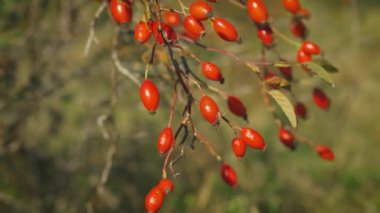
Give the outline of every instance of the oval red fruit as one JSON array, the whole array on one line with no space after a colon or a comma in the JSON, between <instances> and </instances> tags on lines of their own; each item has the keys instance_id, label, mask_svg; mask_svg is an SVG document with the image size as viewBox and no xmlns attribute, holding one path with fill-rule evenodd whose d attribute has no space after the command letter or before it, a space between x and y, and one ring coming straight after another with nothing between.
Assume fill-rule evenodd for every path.
<instances>
[{"instance_id":1,"label":"oval red fruit","mask_svg":"<svg viewBox=\"0 0 380 213\"><path fill-rule=\"evenodd\" d=\"M270 26L266 25L268 26L259 26L257 29L257 34L258 38L262 41L263 44L267 46L271 46L272 45L274 41L274 37L273 32Z\"/></svg>"},{"instance_id":2,"label":"oval red fruit","mask_svg":"<svg viewBox=\"0 0 380 213\"><path fill-rule=\"evenodd\" d=\"M208 61L203 61L201 64L201 68L202 72L206 78L207 78L214 81L219 81L220 83L224 83L224 79L220 70L218 66Z\"/></svg>"},{"instance_id":3,"label":"oval red fruit","mask_svg":"<svg viewBox=\"0 0 380 213\"><path fill-rule=\"evenodd\" d=\"M299 37L303 39L305 39L307 35L307 29L303 22L301 20L297 20L292 22L291 23L291 31L293 35Z\"/></svg>"},{"instance_id":4,"label":"oval red fruit","mask_svg":"<svg viewBox=\"0 0 380 213\"><path fill-rule=\"evenodd\" d=\"M307 117L307 109L305 105L301 102L298 102L295 106L295 111L296 115L304 119Z\"/></svg>"},{"instance_id":5,"label":"oval red fruit","mask_svg":"<svg viewBox=\"0 0 380 213\"><path fill-rule=\"evenodd\" d=\"M145 107L149 112L154 113L158 107L159 105L160 99L160 95L158 90L154 83L147 79L142 84L140 88L140 98L142 102Z\"/></svg>"},{"instance_id":6,"label":"oval red fruit","mask_svg":"<svg viewBox=\"0 0 380 213\"><path fill-rule=\"evenodd\" d=\"M258 132L250 128L243 128L240 130L241 136L241 137L247 144L253 148L261 150L264 150L266 146L266 145L263 138L262 137Z\"/></svg>"},{"instance_id":7,"label":"oval red fruit","mask_svg":"<svg viewBox=\"0 0 380 213\"><path fill-rule=\"evenodd\" d=\"M214 125L217 125L218 123L218 117L220 113L219 107L218 106L214 100L211 97L207 96L203 96L200 101L200 109L201 113L205 119L209 122Z\"/></svg>"},{"instance_id":8,"label":"oval red fruit","mask_svg":"<svg viewBox=\"0 0 380 213\"><path fill-rule=\"evenodd\" d=\"M160 154L165 154L172 146L174 140L172 128L168 127L162 130L158 138L157 147Z\"/></svg>"},{"instance_id":9,"label":"oval red fruit","mask_svg":"<svg viewBox=\"0 0 380 213\"><path fill-rule=\"evenodd\" d=\"M317 147L316 145L316 149L315 147L317 153L318 153L320 157L326 160L334 160L334 154L330 148L328 146L318 145Z\"/></svg>"},{"instance_id":10,"label":"oval red fruit","mask_svg":"<svg viewBox=\"0 0 380 213\"><path fill-rule=\"evenodd\" d=\"M169 25L173 27L174 27L178 26L181 22L181 19L178 13L173 11L167 11L166 13L165 11L164 18L165 22Z\"/></svg>"},{"instance_id":11,"label":"oval red fruit","mask_svg":"<svg viewBox=\"0 0 380 213\"><path fill-rule=\"evenodd\" d=\"M321 89L317 88L315 88L313 92L313 96L314 102L318 107L325 110L329 109L330 103L330 101L327 95Z\"/></svg>"},{"instance_id":12,"label":"oval red fruit","mask_svg":"<svg viewBox=\"0 0 380 213\"><path fill-rule=\"evenodd\" d=\"M279 133L278 131L278 136L281 142L287 147L292 150L294 150L296 147L294 142L294 138L293 134L289 131L283 128L280 128Z\"/></svg>"},{"instance_id":13,"label":"oval red fruit","mask_svg":"<svg viewBox=\"0 0 380 213\"><path fill-rule=\"evenodd\" d=\"M132 8L130 0L111 0L109 5L110 11L111 14L113 18L117 23L122 24L126 23L131 21L132 13Z\"/></svg>"},{"instance_id":14,"label":"oval red fruit","mask_svg":"<svg viewBox=\"0 0 380 213\"><path fill-rule=\"evenodd\" d=\"M286 66L288 67L279 67L279 70L282 74L287 80L292 80L292 67L290 66Z\"/></svg>"},{"instance_id":15,"label":"oval red fruit","mask_svg":"<svg viewBox=\"0 0 380 213\"><path fill-rule=\"evenodd\" d=\"M158 185L161 189L166 195L173 191L174 187L174 185L171 180L164 178L166 179L161 179Z\"/></svg>"},{"instance_id":16,"label":"oval red fruit","mask_svg":"<svg viewBox=\"0 0 380 213\"><path fill-rule=\"evenodd\" d=\"M189 10L190 13L196 20L201 21L205 20L211 17L212 15L212 7L206 2L202 0L197 0L199 1L196 1L190 5Z\"/></svg>"},{"instance_id":17,"label":"oval red fruit","mask_svg":"<svg viewBox=\"0 0 380 213\"><path fill-rule=\"evenodd\" d=\"M246 152L246 144L243 139L239 138L234 138L231 143L232 147L234 153L237 158L241 158L244 157L244 156Z\"/></svg>"},{"instance_id":18,"label":"oval red fruit","mask_svg":"<svg viewBox=\"0 0 380 213\"><path fill-rule=\"evenodd\" d=\"M234 25L225 19L221 18L217 18L213 19L213 26L215 31L223 40L232 42L239 41L240 38L238 33Z\"/></svg>"},{"instance_id":19,"label":"oval red fruit","mask_svg":"<svg viewBox=\"0 0 380 213\"><path fill-rule=\"evenodd\" d=\"M301 47L301 50L306 53L309 54L320 54L321 51L319 46L317 44L310 41L304 41Z\"/></svg>"},{"instance_id":20,"label":"oval red fruit","mask_svg":"<svg viewBox=\"0 0 380 213\"><path fill-rule=\"evenodd\" d=\"M165 44L163 34L164 34L170 44L174 43L177 39L177 36L175 32L168 24L164 23L161 23L162 35L159 31L160 22L159 21L155 21L153 24L152 28L153 34L158 42L163 45Z\"/></svg>"},{"instance_id":21,"label":"oval red fruit","mask_svg":"<svg viewBox=\"0 0 380 213\"><path fill-rule=\"evenodd\" d=\"M300 9L300 5L299 0L282 0L283 5L286 10L294 14L296 14Z\"/></svg>"},{"instance_id":22,"label":"oval red fruit","mask_svg":"<svg viewBox=\"0 0 380 213\"><path fill-rule=\"evenodd\" d=\"M150 39L151 35L152 28L150 23L141 21L140 22L136 24L134 32L134 37L137 42L144 43L148 41Z\"/></svg>"},{"instance_id":23,"label":"oval red fruit","mask_svg":"<svg viewBox=\"0 0 380 213\"><path fill-rule=\"evenodd\" d=\"M227 102L229 110L234 114L238 116L244 118L242 119L247 120L247 112L246 108L240 99L234 96L228 96Z\"/></svg>"},{"instance_id":24,"label":"oval red fruit","mask_svg":"<svg viewBox=\"0 0 380 213\"><path fill-rule=\"evenodd\" d=\"M222 177L225 182L226 183L232 187L236 187L238 182L237 174L236 173L232 167L227 164L223 163L220 168L220 172Z\"/></svg>"},{"instance_id":25,"label":"oval red fruit","mask_svg":"<svg viewBox=\"0 0 380 213\"><path fill-rule=\"evenodd\" d=\"M159 186L155 186L147 195L145 199L145 208L147 212L157 212L162 206L164 201L164 197L165 195L163 191Z\"/></svg>"},{"instance_id":26,"label":"oval red fruit","mask_svg":"<svg viewBox=\"0 0 380 213\"><path fill-rule=\"evenodd\" d=\"M266 22L268 18L268 13L266 8L262 0L248 0L246 7L248 11L249 15L254 22L261 23L261 24Z\"/></svg>"},{"instance_id":27,"label":"oval red fruit","mask_svg":"<svg viewBox=\"0 0 380 213\"><path fill-rule=\"evenodd\" d=\"M311 54L309 54L305 52L300 49L300 50L297 51L297 62L300 63L304 63L309 62L313 59L312 58Z\"/></svg>"},{"instance_id":28,"label":"oval red fruit","mask_svg":"<svg viewBox=\"0 0 380 213\"><path fill-rule=\"evenodd\" d=\"M204 26L203 25L200 21L196 20L193 16L189 15L183 21L183 25L186 31L193 35L198 37L202 36L205 32Z\"/></svg>"}]
</instances>

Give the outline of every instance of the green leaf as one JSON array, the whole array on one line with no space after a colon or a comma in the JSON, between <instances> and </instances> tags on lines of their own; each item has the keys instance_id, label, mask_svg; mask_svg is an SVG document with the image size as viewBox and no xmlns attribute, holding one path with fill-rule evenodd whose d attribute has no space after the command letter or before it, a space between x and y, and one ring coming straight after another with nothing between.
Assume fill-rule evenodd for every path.
<instances>
[{"instance_id":1,"label":"green leaf","mask_svg":"<svg viewBox=\"0 0 380 213\"><path fill-rule=\"evenodd\" d=\"M327 72L332 73L338 73L339 71L335 66L331 64L328 60L324 59L318 59L314 61L314 62L318 64L326 70Z\"/></svg>"},{"instance_id":2,"label":"green leaf","mask_svg":"<svg viewBox=\"0 0 380 213\"><path fill-rule=\"evenodd\" d=\"M327 71L322 66L315 62L306 62L308 63L303 63L303 65L307 65L308 68L321 79L330 85L330 86L335 87L335 85L332 79Z\"/></svg>"},{"instance_id":3,"label":"green leaf","mask_svg":"<svg viewBox=\"0 0 380 213\"><path fill-rule=\"evenodd\" d=\"M289 121L293 128L296 128L297 126L297 118L293 106L289 100L281 91L277 90L271 90L267 92L271 95L271 96L277 103L280 107L287 117Z\"/></svg>"}]
</instances>

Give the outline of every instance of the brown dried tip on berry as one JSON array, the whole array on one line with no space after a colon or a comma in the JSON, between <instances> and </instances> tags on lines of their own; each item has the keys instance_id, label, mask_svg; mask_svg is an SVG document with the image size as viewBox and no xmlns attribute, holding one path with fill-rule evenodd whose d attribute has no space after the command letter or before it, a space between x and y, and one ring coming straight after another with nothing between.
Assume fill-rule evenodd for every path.
<instances>
[{"instance_id":1,"label":"brown dried tip on berry","mask_svg":"<svg viewBox=\"0 0 380 213\"><path fill-rule=\"evenodd\" d=\"M330 161L334 160L335 156L334 158L334 153L332 151L328 146L318 145L315 149L317 153L318 153L320 157L326 160L330 160Z\"/></svg>"}]
</instances>

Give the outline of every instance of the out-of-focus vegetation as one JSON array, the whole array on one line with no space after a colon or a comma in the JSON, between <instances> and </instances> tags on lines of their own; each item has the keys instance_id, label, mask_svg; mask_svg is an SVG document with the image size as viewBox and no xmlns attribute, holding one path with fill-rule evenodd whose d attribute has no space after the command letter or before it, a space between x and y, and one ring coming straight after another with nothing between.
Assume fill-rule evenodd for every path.
<instances>
[{"instance_id":1,"label":"out-of-focus vegetation","mask_svg":"<svg viewBox=\"0 0 380 213\"><path fill-rule=\"evenodd\" d=\"M169 113L169 104L163 101L156 115L152 116L140 105L137 86L119 74L115 85L112 80L113 66L111 60L111 53L114 25L106 13L102 15L95 29L101 44L92 46L89 57L83 58L83 52L92 18L98 6L96 1L75 0L60 1L56 0L0 1L0 212L85 212L88 201L92 203L94 212L143 212L145 195L160 179L163 158L156 153L156 137L167 121ZM378 112L380 105L379 87L380 79L380 33L378 25L380 18L380 1L341 0L337 1L302 1L303 5L312 12L312 19L306 23L311 28L311 39L319 43L325 51L327 58L340 68L340 73L333 76L337 88L330 88L318 80L306 80L295 89L301 100L307 103L310 115L308 121L301 121L298 131L319 143L331 146L335 152L337 159L333 162L322 161L309 147L301 144L295 152L290 152L278 142L276 129L270 115L263 105L256 76L244 67L225 57L214 53L198 52L203 57L208 57L221 65L227 81L222 88L240 96L248 105L251 124L263 134L269 146L265 152L249 151L243 160L236 160L230 148L231 132L223 127L217 131L200 119L198 125L228 162L237 169L239 177L239 187L233 190L223 183L219 176L219 165L207 152L204 146L197 144L195 150L185 148L186 156L175 167L180 174L174 181L176 187L165 203L162 212L380 212L380 116ZM244 45L230 44L217 39L211 35L205 42L232 51L245 57L257 58L259 46L252 23L238 7L233 6L227 1L221 1L215 12L234 21L243 38ZM104 140L97 124L98 116L111 114L116 148L113 164L106 184L101 193L95 191L105 163L110 142ZM145 68L138 63L144 48L135 46L131 37L126 35L121 52L122 62L141 77ZM289 18L278 1L268 1L275 27L289 36ZM311 93L313 84L323 86L332 100L332 108L327 112L319 110L312 104ZM294 58L296 49L279 39L279 48L286 58ZM118 93L117 102L111 108L112 94ZM135 12L134 23L142 17L141 13ZM141 3L136 3L136 10L142 9ZM219 100L221 107L226 110L223 100Z\"/></svg>"}]
</instances>

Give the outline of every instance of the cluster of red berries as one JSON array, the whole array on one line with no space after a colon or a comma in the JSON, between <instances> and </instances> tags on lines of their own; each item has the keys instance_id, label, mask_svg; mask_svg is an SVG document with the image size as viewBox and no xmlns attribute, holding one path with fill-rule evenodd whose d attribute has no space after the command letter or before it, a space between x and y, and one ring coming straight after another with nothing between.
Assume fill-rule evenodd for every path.
<instances>
[{"instance_id":1,"label":"cluster of red berries","mask_svg":"<svg viewBox=\"0 0 380 213\"><path fill-rule=\"evenodd\" d=\"M152 55L153 57L157 42L159 47L167 48L173 66L177 75L177 81L182 87L188 98L190 104L196 104L201 114L206 121L215 127L219 126L220 122L224 121L233 129L235 136L232 140L231 144L234 155L239 159L244 157L248 147L258 150L264 150L266 146L263 138L258 131L247 127L241 127L231 123L221 111L216 101L202 90L198 80L202 81L193 73L185 72L180 69L171 48L177 48L184 52L184 48L180 45L181 39L187 41L198 42L206 33L204 24L210 23L216 34L222 39L228 42L242 42L236 27L227 19L214 16L213 3L217 3L217 0L196 0L187 7L181 6L181 11L161 7L158 1L144 1L146 8L144 18L134 25L134 39L139 44L152 44L148 41L153 37ZM321 54L321 49L316 43L307 40L308 32L303 20L309 18L309 12L300 5L299 0L282 0L283 7L292 14L291 25L291 33L303 41L298 50L296 60L303 70L308 71L307 63L313 60L312 56ZM145 205L147 212L157 212L161 207L165 197L174 187L172 182L166 178L165 166L174 148L178 130L174 135L170 119L169 123L159 134L157 142L157 150L162 155L167 155L163 171L163 178L157 186L153 187L146 197ZM271 50L275 48L275 34L270 23L269 14L263 0L248 0L243 4L249 16L256 26L257 34L265 50ZM281 82L285 80L286 84L293 81L292 68L286 60L279 58L283 65L277 67L282 77L277 76L273 71L268 70L268 66L264 66L260 76L268 90L282 90ZM145 78L140 86L140 98L143 105L149 113L154 114L159 106L160 102L160 93L156 85L149 79L146 71ZM105 0L108 4L111 16L119 25L131 22L132 14L132 0ZM199 63L199 69L204 77L209 80L223 83L225 79L220 69L216 64L206 60L202 60L193 54L188 54ZM220 92L227 100L228 110L248 122L247 110L242 101L237 97ZM210 151L220 162L220 173L223 180L232 187L236 187L238 183L237 174L231 166L223 162L220 156ZM296 147L297 136L281 122L279 126L278 137L282 144L293 151ZM327 95L319 88L315 87L313 94L314 103L321 109L327 110L331 104ZM334 154L328 146L311 144L322 159L333 160ZM294 105L294 113L299 118L306 119L308 114L305 104L299 101ZM199 101L194 98L188 87L189 79L199 87L201 94ZM179 26L183 28L182 34L177 34ZM186 110L190 113L188 105L182 116L186 115ZM192 125L194 137L198 134ZM173 105L171 113L175 110ZM191 80L191 75L196 77ZM182 125L188 125L185 121Z\"/></svg>"}]
</instances>

